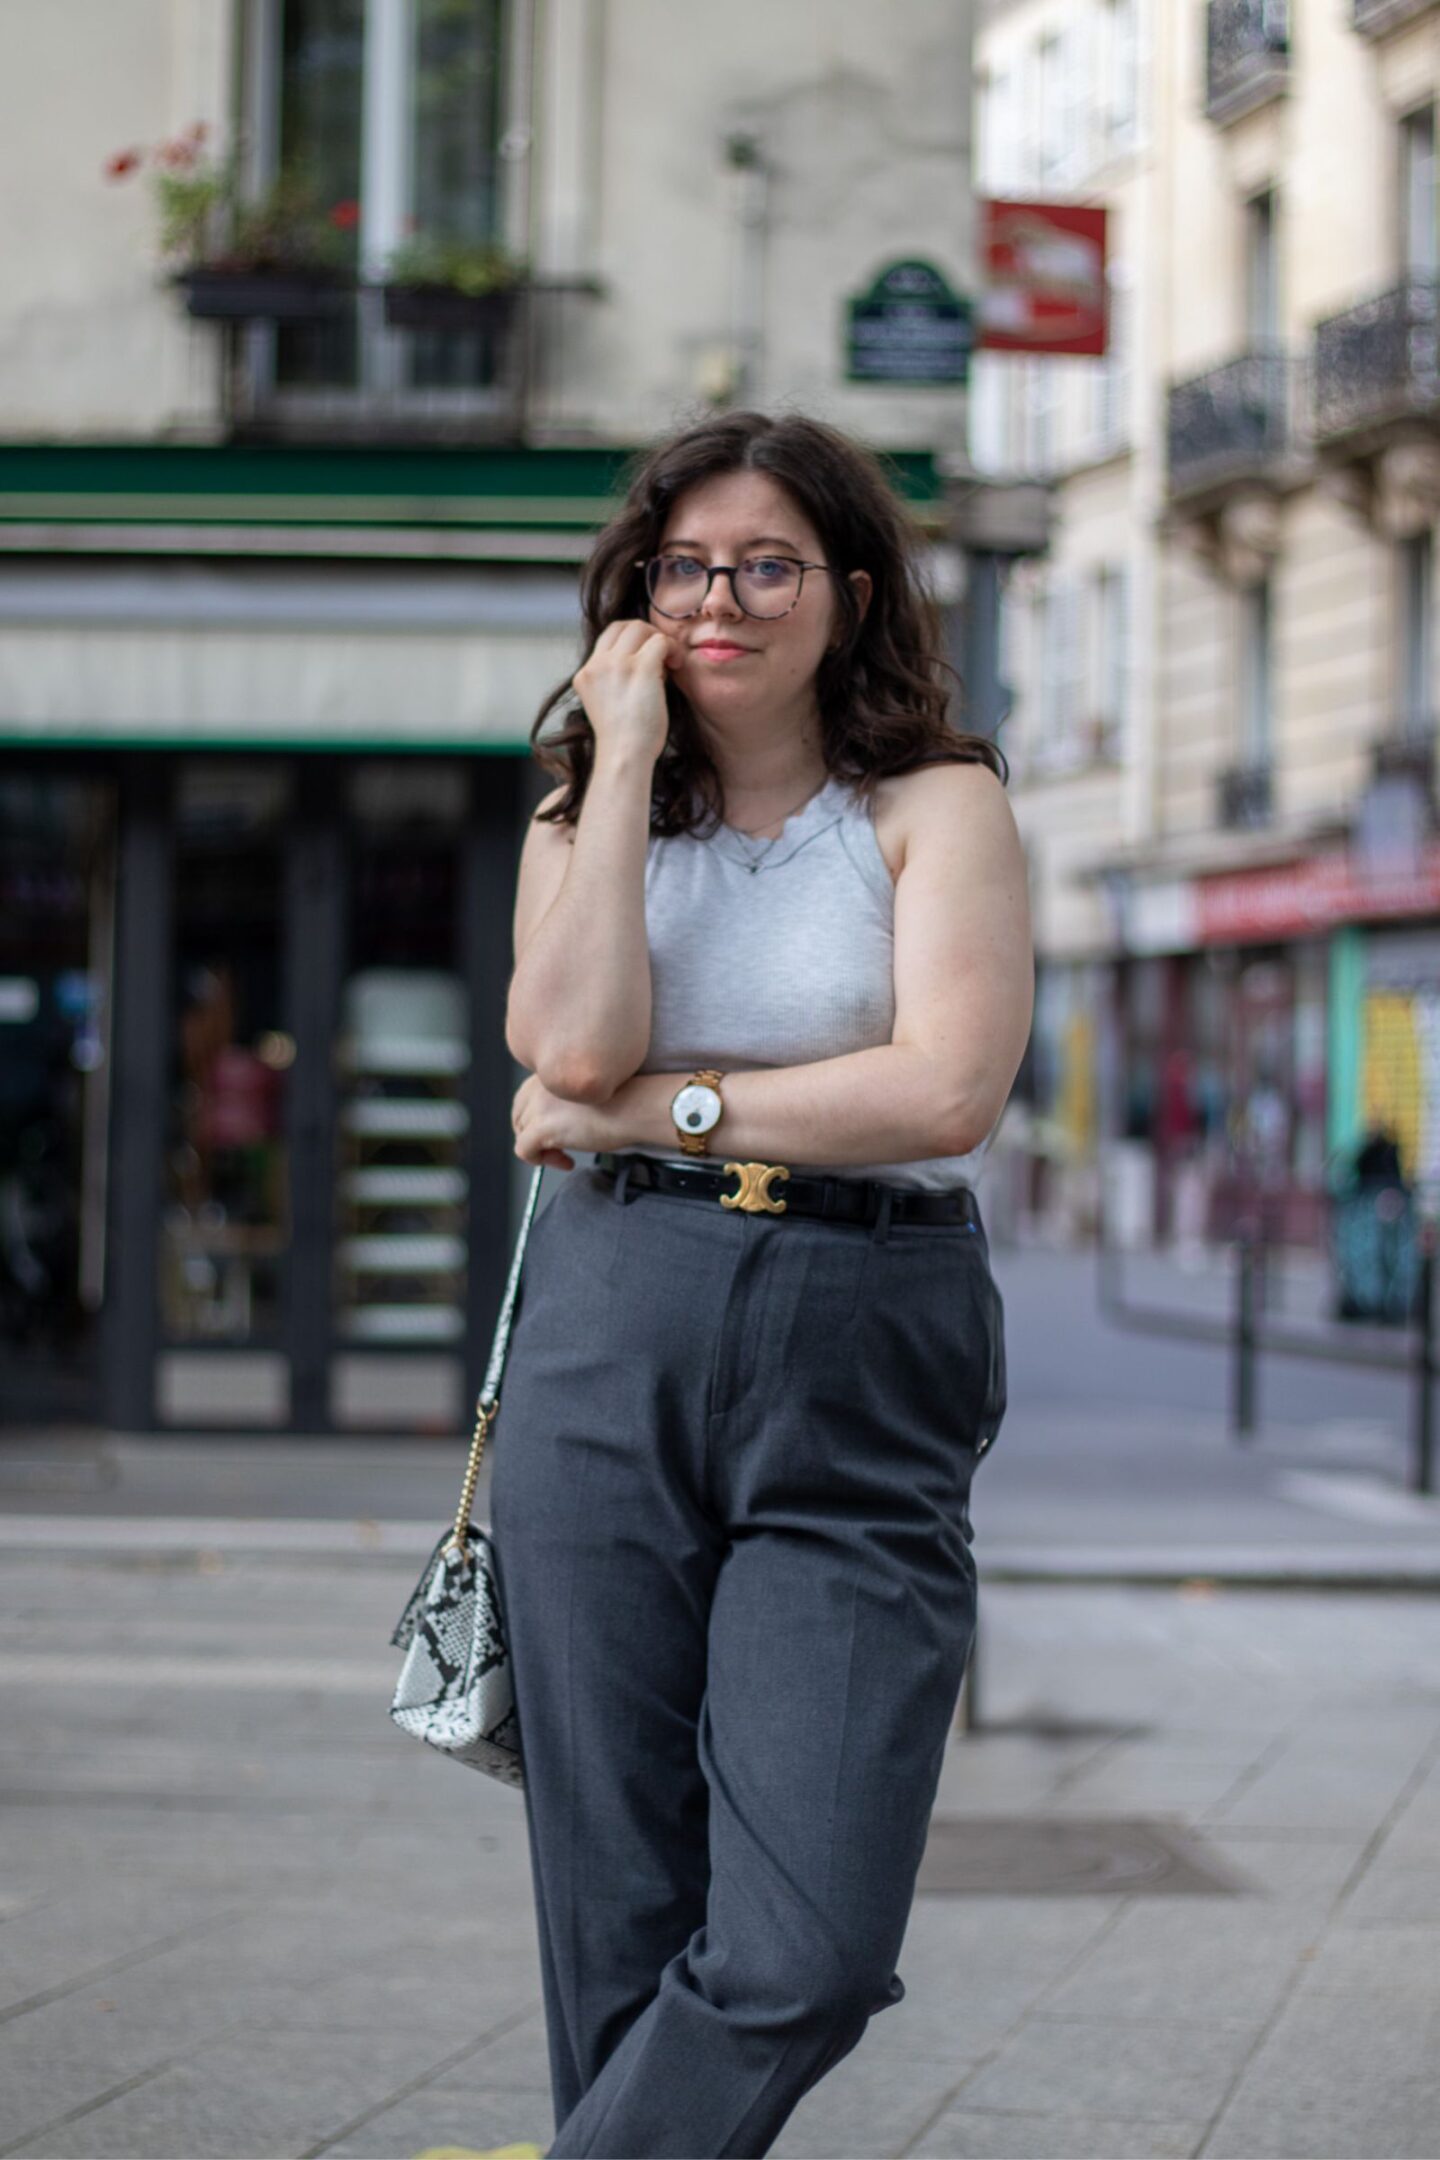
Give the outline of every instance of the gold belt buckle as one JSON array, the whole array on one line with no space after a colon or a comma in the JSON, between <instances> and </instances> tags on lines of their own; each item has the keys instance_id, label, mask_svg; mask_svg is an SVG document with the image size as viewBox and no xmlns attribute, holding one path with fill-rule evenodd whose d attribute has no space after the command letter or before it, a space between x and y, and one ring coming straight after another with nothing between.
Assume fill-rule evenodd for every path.
<instances>
[{"instance_id":1,"label":"gold belt buckle","mask_svg":"<svg viewBox=\"0 0 1440 2160\"><path fill-rule=\"evenodd\" d=\"M786 1166L753 1162L728 1161L724 1172L737 1174L741 1181L739 1192L719 1195L722 1207L752 1212L782 1213L786 1211L788 1202L774 1197L769 1189L772 1180L789 1178L790 1172Z\"/></svg>"}]
</instances>

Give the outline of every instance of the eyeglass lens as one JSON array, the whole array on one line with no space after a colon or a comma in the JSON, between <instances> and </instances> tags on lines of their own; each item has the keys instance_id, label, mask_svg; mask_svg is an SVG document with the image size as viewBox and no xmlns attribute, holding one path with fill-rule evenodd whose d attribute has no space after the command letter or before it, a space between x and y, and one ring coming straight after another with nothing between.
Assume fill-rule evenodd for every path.
<instances>
[{"instance_id":1,"label":"eyeglass lens","mask_svg":"<svg viewBox=\"0 0 1440 2160\"><path fill-rule=\"evenodd\" d=\"M786 557L766 556L745 558L730 580L738 603L747 613L760 618L782 615L794 605L801 589L803 574L802 565ZM674 616L684 616L699 611L707 594L708 567L690 555L676 554L653 557L645 570L650 599L659 612Z\"/></svg>"}]
</instances>

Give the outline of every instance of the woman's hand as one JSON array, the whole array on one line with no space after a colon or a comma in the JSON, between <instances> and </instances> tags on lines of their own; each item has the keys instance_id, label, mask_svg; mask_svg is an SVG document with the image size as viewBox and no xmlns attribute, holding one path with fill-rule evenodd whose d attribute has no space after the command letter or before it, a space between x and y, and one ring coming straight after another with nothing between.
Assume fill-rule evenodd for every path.
<instances>
[{"instance_id":1,"label":"woman's hand","mask_svg":"<svg viewBox=\"0 0 1440 2160\"><path fill-rule=\"evenodd\" d=\"M512 1125L516 1134L515 1153L520 1159L531 1164L570 1170L576 1166L568 1150L599 1151L615 1146L613 1115L610 1106L573 1101L552 1094L533 1073L519 1086L512 1104Z\"/></svg>"},{"instance_id":2,"label":"woman's hand","mask_svg":"<svg viewBox=\"0 0 1440 2160\"><path fill-rule=\"evenodd\" d=\"M606 626L572 682L596 736L596 759L612 752L631 751L657 761L667 741L669 721L665 689L667 671L684 665L685 647L683 641L639 619L621 619Z\"/></svg>"}]
</instances>

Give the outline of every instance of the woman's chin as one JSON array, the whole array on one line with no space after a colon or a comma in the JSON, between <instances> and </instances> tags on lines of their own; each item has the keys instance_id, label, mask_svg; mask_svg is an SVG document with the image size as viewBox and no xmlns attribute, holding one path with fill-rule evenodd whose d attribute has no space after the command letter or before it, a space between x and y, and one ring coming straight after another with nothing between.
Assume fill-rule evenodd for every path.
<instances>
[{"instance_id":1,"label":"woman's chin","mask_svg":"<svg viewBox=\"0 0 1440 2160\"><path fill-rule=\"evenodd\" d=\"M765 702L763 689L758 690L754 676L742 683L737 676L727 679L724 667L710 668L687 668L680 672L679 684L690 703L699 712L721 714L749 710Z\"/></svg>"}]
</instances>

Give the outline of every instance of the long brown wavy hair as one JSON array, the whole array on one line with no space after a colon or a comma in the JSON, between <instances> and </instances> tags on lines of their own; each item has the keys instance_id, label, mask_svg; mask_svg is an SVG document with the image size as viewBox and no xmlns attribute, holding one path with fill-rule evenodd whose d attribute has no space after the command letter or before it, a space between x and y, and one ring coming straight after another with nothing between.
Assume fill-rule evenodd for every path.
<instances>
[{"instance_id":1,"label":"long brown wavy hair","mask_svg":"<svg viewBox=\"0 0 1440 2160\"><path fill-rule=\"evenodd\" d=\"M831 581L841 613L841 642L821 660L815 679L826 769L870 794L876 780L935 761L984 762L1008 783L1009 765L991 738L958 731L948 722L948 675L963 692L958 674L943 656L939 617L917 569L919 534L879 455L815 418L740 410L707 419L639 452L621 479L626 491L622 508L602 530L583 570L580 591L585 637L584 664L603 630L621 618L648 620L648 601L638 561L656 553L671 507L686 491L713 477L746 470L763 472L790 493L820 536L826 559L844 572L863 568L873 581L870 603L864 614L845 575ZM651 831L664 835L697 831L708 813L723 816L722 786L687 697L667 675L668 735L653 775ZM548 772L569 783L562 798L540 816L545 822L576 823L593 768L595 736L569 678L545 699L530 734L531 752ZM549 716L569 703L563 726L541 740Z\"/></svg>"}]
</instances>

